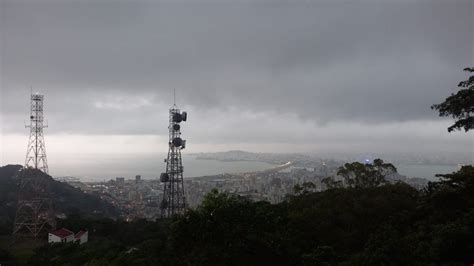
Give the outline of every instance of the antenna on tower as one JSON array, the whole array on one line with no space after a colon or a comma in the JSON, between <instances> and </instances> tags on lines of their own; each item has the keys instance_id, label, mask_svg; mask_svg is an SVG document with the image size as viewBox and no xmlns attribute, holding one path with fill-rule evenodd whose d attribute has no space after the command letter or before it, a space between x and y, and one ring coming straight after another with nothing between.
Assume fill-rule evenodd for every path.
<instances>
[{"instance_id":1,"label":"antenna on tower","mask_svg":"<svg viewBox=\"0 0 474 266\"><path fill-rule=\"evenodd\" d=\"M173 106L176 106L176 90L174 87L173 92Z\"/></svg>"}]
</instances>

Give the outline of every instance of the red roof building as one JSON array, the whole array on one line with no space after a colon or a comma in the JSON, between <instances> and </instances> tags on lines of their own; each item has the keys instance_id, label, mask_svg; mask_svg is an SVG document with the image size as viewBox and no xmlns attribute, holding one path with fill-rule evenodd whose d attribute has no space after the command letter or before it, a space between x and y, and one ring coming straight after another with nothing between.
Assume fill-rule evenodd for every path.
<instances>
[{"instance_id":1,"label":"red roof building","mask_svg":"<svg viewBox=\"0 0 474 266\"><path fill-rule=\"evenodd\" d=\"M49 233L48 238L48 242L51 243L64 243L74 241L74 232L71 231L65 228L61 228Z\"/></svg>"},{"instance_id":2,"label":"red roof building","mask_svg":"<svg viewBox=\"0 0 474 266\"><path fill-rule=\"evenodd\" d=\"M75 234L71 231L65 228L61 228L49 233L48 238L48 243L65 243L77 241L80 245L81 244L88 242L88 231L84 230L82 230Z\"/></svg>"}]
</instances>

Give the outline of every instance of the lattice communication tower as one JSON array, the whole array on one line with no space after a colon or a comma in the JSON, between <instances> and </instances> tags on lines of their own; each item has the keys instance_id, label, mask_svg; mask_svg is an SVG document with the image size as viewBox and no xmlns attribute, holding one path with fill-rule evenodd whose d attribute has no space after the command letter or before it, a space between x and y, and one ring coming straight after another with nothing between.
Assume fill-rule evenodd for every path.
<instances>
[{"instance_id":1,"label":"lattice communication tower","mask_svg":"<svg viewBox=\"0 0 474 266\"><path fill-rule=\"evenodd\" d=\"M43 107L44 99L44 95L36 94L32 94L31 97L30 125L25 126L30 128L30 134L27 151L25 163L25 168L33 168L38 169L47 174L48 174L48 168L45 145L43 133L43 128L48 127L44 123Z\"/></svg>"},{"instance_id":2,"label":"lattice communication tower","mask_svg":"<svg viewBox=\"0 0 474 266\"><path fill-rule=\"evenodd\" d=\"M187 120L187 112L181 112L174 104L169 111L169 146L167 159L165 159L166 165L166 172L160 175L160 180L164 185L164 189L163 198L160 205L162 218L170 217L176 214L180 214L185 210L186 204L186 200L184 192L183 172L183 168L181 154L181 150L185 148L187 142L181 138L181 128L180 123Z\"/></svg>"},{"instance_id":3,"label":"lattice communication tower","mask_svg":"<svg viewBox=\"0 0 474 266\"><path fill-rule=\"evenodd\" d=\"M19 184L17 207L14 224L13 235L15 241L21 238L36 239L46 237L48 231L56 228L55 214L51 198L51 191L50 187L51 179L48 175L48 169L43 131L46 126L44 124L43 108L44 96L39 94L31 94L31 102L30 125L26 126L30 128L30 134L24 168L18 172L16 178Z\"/></svg>"}]
</instances>

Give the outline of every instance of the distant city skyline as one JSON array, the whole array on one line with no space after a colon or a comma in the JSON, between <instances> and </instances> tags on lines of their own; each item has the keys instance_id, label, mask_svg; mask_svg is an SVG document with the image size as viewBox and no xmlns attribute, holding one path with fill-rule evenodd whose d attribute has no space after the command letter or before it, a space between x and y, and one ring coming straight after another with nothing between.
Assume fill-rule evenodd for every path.
<instances>
[{"instance_id":1,"label":"distant city skyline","mask_svg":"<svg viewBox=\"0 0 474 266\"><path fill-rule=\"evenodd\" d=\"M50 126L45 130L46 150L51 164L61 164L65 155L138 154L162 153L167 151L168 108L173 103L173 89L177 88L177 103L192 116L184 131L188 144L185 153L242 150L257 152L356 153L371 152L432 154L453 153L470 154L474 159L474 139L472 133L458 132L448 133L446 129L453 121L440 118L429 106L440 102L457 90L456 85L468 75L461 70L474 62L473 2L468 0L442 1L362 1L357 4L344 1L297 1L290 3L271 3L266 1L173 3L164 1L113 2L105 1L15 1L0 1L0 164L24 163L28 136L24 123L28 121L30 87L45 95L45 118Z\"/></svg>"}]
</instances>

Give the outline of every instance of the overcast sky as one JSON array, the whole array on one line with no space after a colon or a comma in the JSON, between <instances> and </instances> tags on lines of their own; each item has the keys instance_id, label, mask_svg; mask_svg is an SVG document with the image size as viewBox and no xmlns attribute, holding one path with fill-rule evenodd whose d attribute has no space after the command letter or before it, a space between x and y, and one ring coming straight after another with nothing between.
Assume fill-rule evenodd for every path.
<instances>
[{"instance_id":1,"label":"overcast sky","mask_svg":"<svg viewBox=\"0 0 474 266\"><path fill-rule=\"evenodd\" d=\"M456 90L457 83L468 77L462 68L474 65L474 5L472 0L418 1L229 1L16 1L0 0L0 98L0 133L1 163L22 162L26 146L28 132L23 123L28 119L30 86L45 95L45 114L50 126L45 130L48 155L58 158L66 153L136 153L167 152L167 111L173 100L173 88L177 88L177 104L189 112L189 121L183 125L183 137L188 140L188 152L213 151L235 149L266 152L423 152L430 153L459 152L473 155L473 133L446 133L451 121L439 118L430 106L441 101Z\"/></svg>"}]
</instances>

